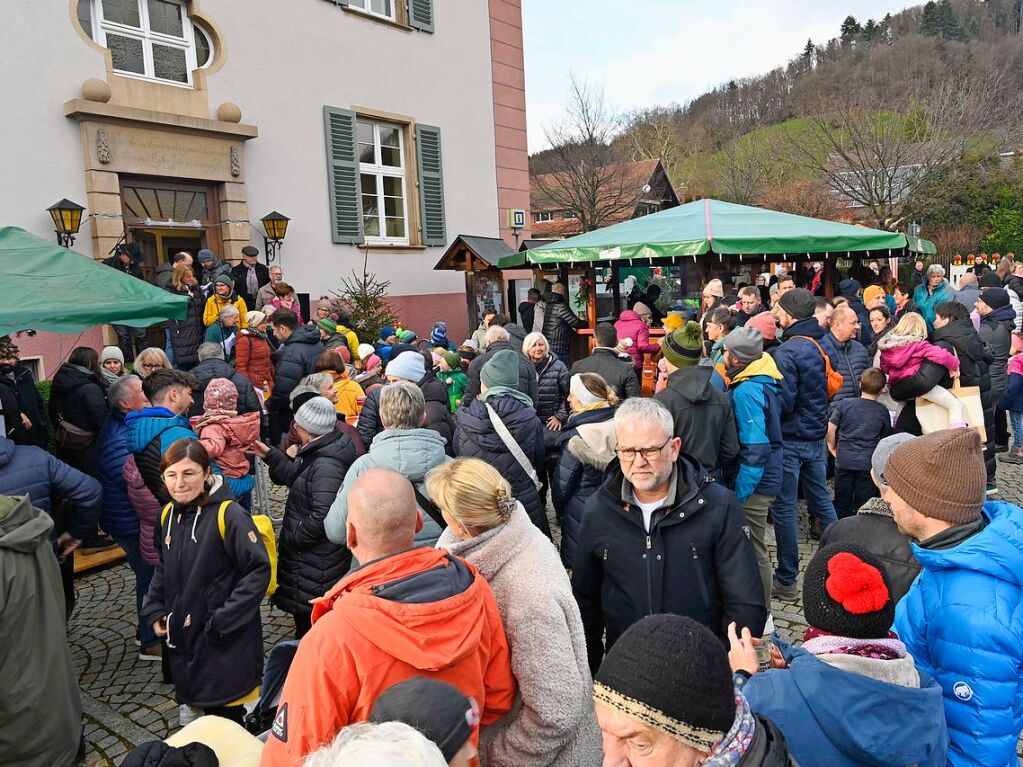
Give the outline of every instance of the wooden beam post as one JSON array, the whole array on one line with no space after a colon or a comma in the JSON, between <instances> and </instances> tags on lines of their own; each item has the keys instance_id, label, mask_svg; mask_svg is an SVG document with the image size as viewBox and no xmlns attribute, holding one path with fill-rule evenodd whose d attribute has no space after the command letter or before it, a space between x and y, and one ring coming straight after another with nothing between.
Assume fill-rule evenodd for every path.
<instances>
[{"instance_id":1,"label":"wooden beam post","mask_svg":"<svg viewBox=\"0 0 1023 767\"><path fill-rule=\"evenodd\" d=\"M824 287L824 295L829 299L834 298L833 281L834 272L837 264L837 255L827 253L824 258L822 280Z\"/></svg>"}]
</instances>

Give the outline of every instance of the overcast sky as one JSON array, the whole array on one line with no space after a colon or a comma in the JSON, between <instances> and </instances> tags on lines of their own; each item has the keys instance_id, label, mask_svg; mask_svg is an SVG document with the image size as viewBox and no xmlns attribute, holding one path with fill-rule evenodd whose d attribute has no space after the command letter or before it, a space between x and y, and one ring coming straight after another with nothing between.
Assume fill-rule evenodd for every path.
<instances>
[{"instance_id":1,"label":"overcast sky","mask_svg":"<svg viewBox=\"0 0 1023 767\"><path fill-rule=\"evenodd\" d=\"M594 85L603 85L608 103L620 111L691 100L712 87L732 79L767 72L796 56L810 37L818 44L838 35L842 20L851 13L862 23L916 4L899 0L567 0L522 0L529 146L531 152L547 147L544 128L561 115L566 101L570 72Z\"/></svg>"}]
</instances>

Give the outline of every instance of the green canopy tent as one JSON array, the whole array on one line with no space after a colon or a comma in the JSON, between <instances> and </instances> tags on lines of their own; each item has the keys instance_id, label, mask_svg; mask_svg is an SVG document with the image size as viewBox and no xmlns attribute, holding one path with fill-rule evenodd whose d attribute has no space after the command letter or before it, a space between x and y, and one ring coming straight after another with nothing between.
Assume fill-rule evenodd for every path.
<instances>
[{"instance_id":1,"label":"green canopy tent","mask_svg":"<svg viewBox=\"0 0 1023 767\"><path fill-rule=\"evenodd\" d=\"M810 256L841 255L878 257L900 255L906 252L934 253L934 244L901 234L708 199L704 199L548 244L502 259L499 267L511 266L524 255L529 262L540 265L584 263L619 264L639 259L670 263L680 257L695 257L712 254L771 260L782 260Z\"/></svg>"},{"instance_id":2,"label":"green canopy tent","mask_svg":"<svg viewBox=\"0 0 1023 767\"><path fill-rule=\"evenodd\" d=\"M100 324L111 323L143 327L168 319L184 319L187 312L187 298L174 295L82 255L39 238L19 227L0 227L0 335L26 330L75 333Z\"/></svg>"}]
</instances>

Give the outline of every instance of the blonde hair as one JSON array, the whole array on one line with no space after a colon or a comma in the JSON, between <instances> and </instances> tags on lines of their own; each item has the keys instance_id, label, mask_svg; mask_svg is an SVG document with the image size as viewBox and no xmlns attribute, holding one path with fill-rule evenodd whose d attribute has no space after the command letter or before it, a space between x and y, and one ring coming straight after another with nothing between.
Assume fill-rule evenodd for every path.
<instances>
[{"instance_id":1,"label":"blonde hair","mask_svg":"<svg viewBox=\"0 0 1023 767\"><path fill-rule=\"evenodd\" d=\"M613 388L610 387L602 376L596 373L588 372L578 373L582 385L594 396L598 397L606 401L610 406L614 407L619 404L619 398Z\"/></svg>"},{"instance_id":2,"label":"blonde hair","mask_svg":"<svg viewBox=\"0 0 1023 767\"><path fill-rule=\"evenodd\" d=\"M161 363L165 370L173 368L170 361L163 349L156 347L148 347L137 354L133 364L133 368L138 376L144 378L150 374L143 366L147 363Z\"/></svg>"},{"instance_id":3,"label":"blonde hair","mask_svg":"<svg viewBox=\"0 0 1023 767\"><path fill-rule=\"evenodd\" d=\"M185 284L184 279L190 275L195 275L191 266L179 263L173 267L171 283L176 289L180 289Z\"/></svg>"},{"instance_id":4,"label":"blonde hair","mask_svg":"<svg viewBox=\"0 0 1023 767\"><path fill-rule=\"evenodd\" d=\"M901 318L892 331L894 335L904 335L916 337L921 340L926 339L928 335L926 322L922 316L914 312L908 312Z\"/></svg>"},{"instance_id":5,"label":"blonde hair","mask_svg":"<svg viewBox=\"0 0 1023 767\"><path fill-rule=\"evenodd\" d=\"M510 518L515 505L509 483L489 464L479 459L463 458L435 466L427 475L426 486L429 497L440 508L463 525L472 536L506 523Z\"/></svg>"}]
</instances>

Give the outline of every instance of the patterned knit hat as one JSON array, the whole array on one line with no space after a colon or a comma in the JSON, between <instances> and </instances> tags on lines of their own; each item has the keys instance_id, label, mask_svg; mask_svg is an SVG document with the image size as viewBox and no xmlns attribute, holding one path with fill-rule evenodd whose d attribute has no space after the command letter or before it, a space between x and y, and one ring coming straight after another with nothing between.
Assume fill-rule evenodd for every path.
<instances>
[{"instance_id":1,"label":"patterned knit hat","mask_svg":"<svg viewBox=\"0 0 1023 767\"><path fill-rule=\"evenodd\" d=\"M667 361L678 368L697 365L702 355L703 341L703 334L699 323L690 321L663 338L661 345L663 355Z\"/></svg>"},{"instance_id":2,"label":"patterned knit hat","mask_svg":"<svg viewBox=\"0 0 1023 767\"><path fill-rule=\"evenodd\" d=\"M224 378L214 378L209 383L204 394L203 404L205 412L214 411L237 411L238 392L236 386L231 380Z\"/></svg>"},{"instance_id":3,"label":"patterned knit hat","mask_svg":"<svg viewBox=\"0 0 1023 767\"><path fill-rule=\"evenodd\" d=\"M891 489L915 510L928 517L959 525L976 521L980 516L986 489L986 474L979 435L972 429L960 428L939 431L913 439L898 447L889 458L885 477Z\"/></svg>"},{"instance_id":4,"label":"patterned knit hat","mask_svg":"<svg viewBox=\"0 0 1023 767\"><path fill-rule=\"evenodd\" d=\"M806 619L810 626L839 636L866 639L886 638L894 620L895 603L891 597L891 584L883 563L873 553L854 543L834 543L819 549L807 566L803 584L803 604Z\"/></svg>"},{"instance_id":5,"label":"patterned knit hat","mask_svg":"<svg viewBox=\"0 0 1023 767\"><path fill-rule=\"evenodd\" d=\"M447 329L446 323L442 321L434 323L430 339L433 344L440 346L445 346L448 344Z\"/></svg>"},{"instance_id":6,"label":"patterned knit hat","mask_svg":"<svg viewBox=\"0 0 1023 767\"><path fill-rule=\"evenodd\" d=\"M721 641L706 627L689 618L675 615L662 614L645 617L626 630L607 654L595 678L594 699L637 721L667 733L686 745L701 751L709 751L725 737L735 721L736 703L730 667Z\"/></svg>"},{"instance_id":7,"label":"patterned knit hat","mask_svg":"<svg viewBox=\"0 0 1023 767\"><path fill-rule=\"evenodd\" d=\"M323 330L331 334L337 333L337 322L328 317L321 319L316 322L318 328Z\"/></svg>"}]
</instances>

